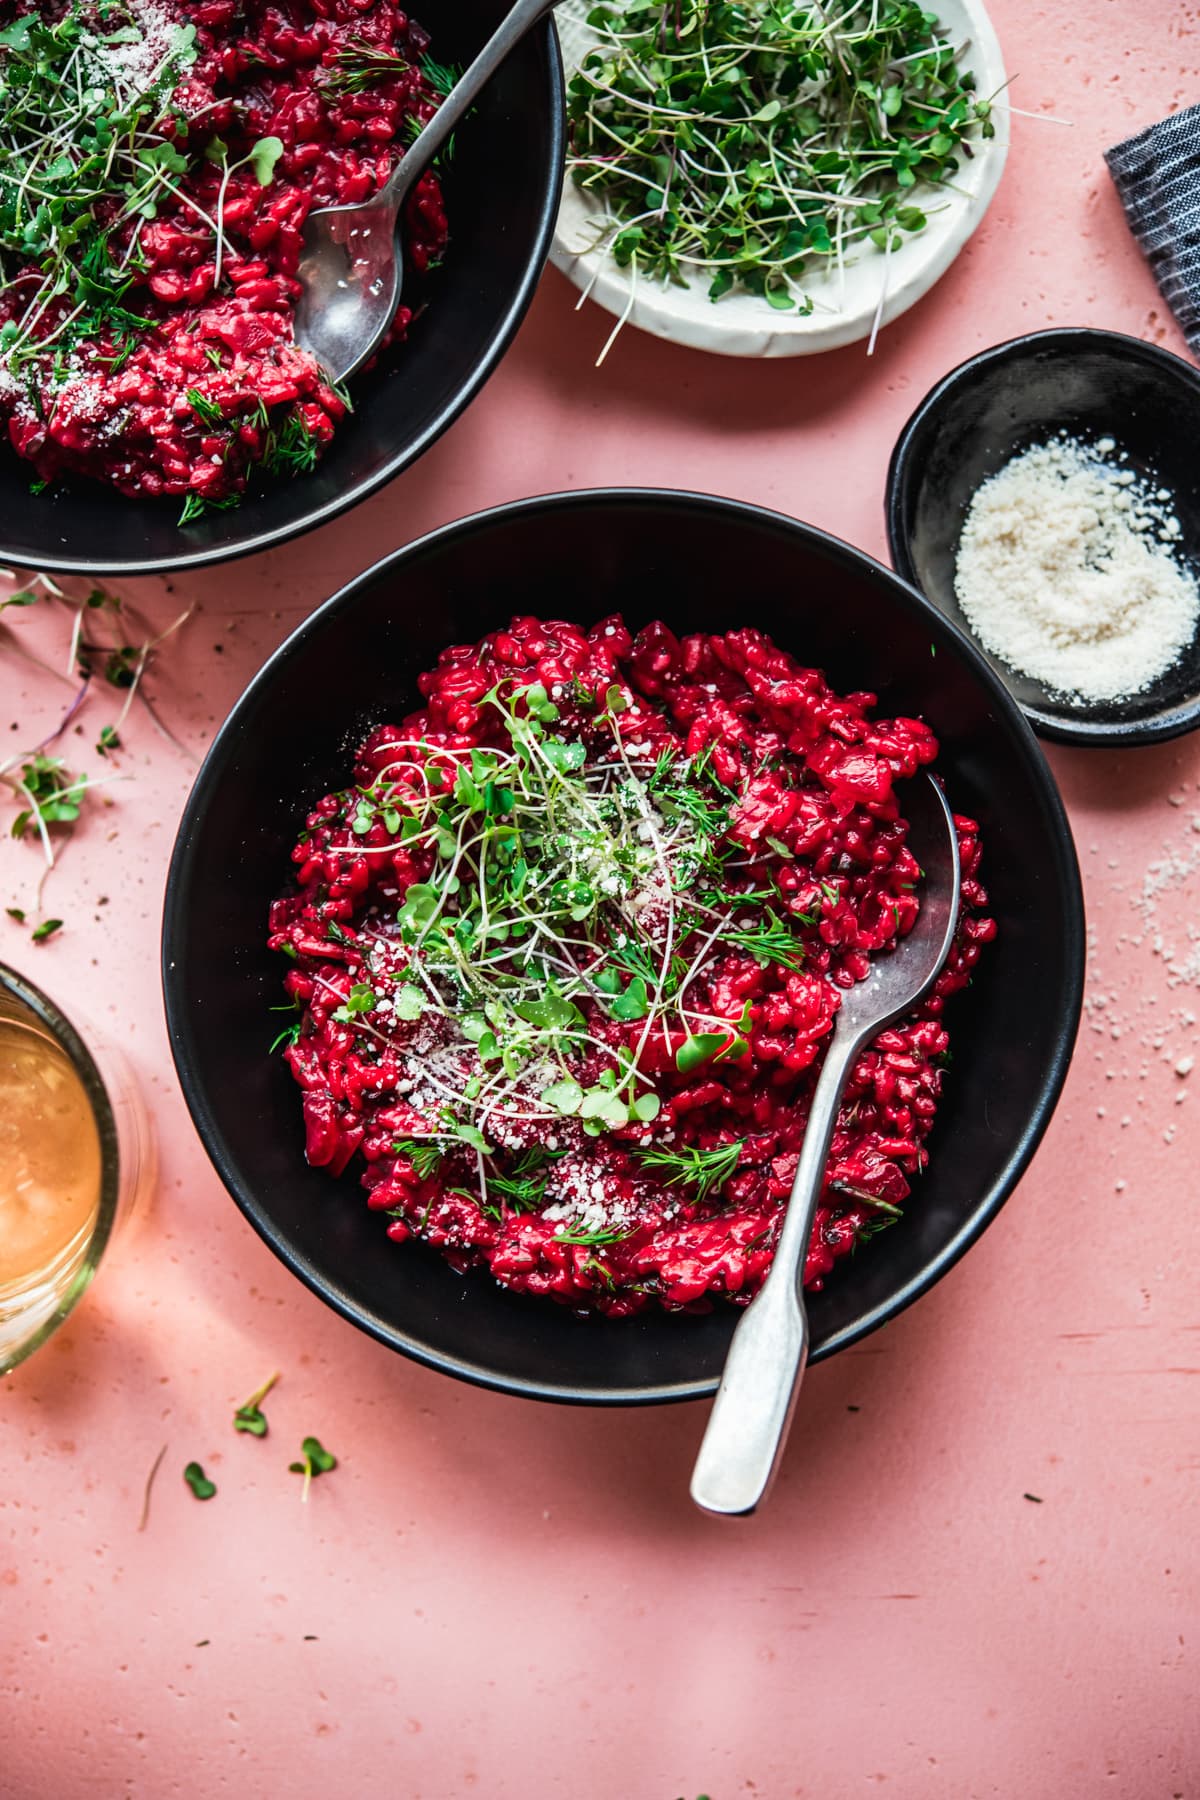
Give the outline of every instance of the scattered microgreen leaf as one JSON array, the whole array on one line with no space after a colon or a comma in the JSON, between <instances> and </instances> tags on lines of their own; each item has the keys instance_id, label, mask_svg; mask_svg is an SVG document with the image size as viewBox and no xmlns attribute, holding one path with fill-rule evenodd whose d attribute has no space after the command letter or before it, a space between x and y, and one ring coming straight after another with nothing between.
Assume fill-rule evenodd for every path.
<instances>
[{"instance_id":1,"label":"scattered microgreen leaf","mask_svg":"<svg viewBox=\"0 0 1200 1800\"><path fill-rule=\"evenodd\" d=\"M806 280L818 268L842 267L863 248L892 249L927 222L912 190L948 188L975 140L994 135L990 103L975 93L973 75L959 66L961 53L917 0L861 0L833 13L820 4L780 5L764 0L678 0L667 32L658 0L611 0L588 14L598 45L586 53L568 88L571 178L606 210L606 245L620 266L635 266L663 282L706 281L713 302L736 290L757 296L775 309L812 312Z\"/></svg>"},{"instance_id":2,"label":"scattered microgreen leaf","mask_svg":"<svg viewBox=\"0 0 1200 1800\"><path fill-rule=\"evenodd\" d=\"M313 1436L308 1436L303 1439L301 1447L301 1460L289 1463L289 1471L303 1474L302 1501L307 1501L309 1488L313 1479L337 1467L337 1458L323 1447L319 1439Z\"/></svg>"},{"instance_id":3,"label":"scattered microgreen leaf","mask_svg":"<svg viewBox=\"0 0 1200 1800\"><path fill-rule=\"evenodd\" d=\"M234 1430L262 1438L268 1434L268 1421L261 1409L261 1403L280 1378L277 1370L236 1410L233 1417Z\"/></svg>"},{"instance_id":4,"label":"scattered microgreen leaf","mask_svg":"<svg viewBox=\"0 0 1200 1800\"><path fill-rule=\"evenodd\" d=\"M214 1483L207 1478L201 1465L194 1460L185 1466L182 1476L196 1499L203 1501L210 1499L216 1495L217 1489Z\"/></svg>"}]
</instances>

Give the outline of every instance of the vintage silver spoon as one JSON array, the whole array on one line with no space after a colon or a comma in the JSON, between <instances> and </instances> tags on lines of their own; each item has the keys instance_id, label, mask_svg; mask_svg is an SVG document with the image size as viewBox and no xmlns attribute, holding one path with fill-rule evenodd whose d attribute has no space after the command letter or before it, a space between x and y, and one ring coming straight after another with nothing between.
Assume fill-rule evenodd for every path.
<instances>
[{"instance_id":1,"label":"vintage silver spoon","mask_svg":"<svg viewBox=\"0 0 1200 1800\"><path fill-rule=\"evenodd\" d=\"M402 158L385 186L366 202L311 212L305 223L298 274L303 289L295 314L296 343L313 355L333 381L344 381L375 353L397 310L403 281L402 252L397 228L399 213L413 186L462 120L491 76L532 26L551 9L556 0L518 0Z\"/></svg>"},{"instance_id":2,"label":"vintage silver spoon","mask_svg":"<svg viewBox=\"0 0 1200 1800\"><path fill-rule=\"evenodd\" d=\"M889 955L877 959L866 979L844 993L819 1079L774 1261L763 1287L738 1321L693 1474L690 1494L700 1508L716 1515L741 1515L754 1512L768 1492L785 1443L808 1353L809 1330L802 1284L804 1264L842 1091L857 1055L878 1034L927 994L948 955L958 918L961 879L958 846L952 816L939 785L927 774L912 784L909 843L923 870L922 902L916 926Z\"/></svg>"}]
</instances>

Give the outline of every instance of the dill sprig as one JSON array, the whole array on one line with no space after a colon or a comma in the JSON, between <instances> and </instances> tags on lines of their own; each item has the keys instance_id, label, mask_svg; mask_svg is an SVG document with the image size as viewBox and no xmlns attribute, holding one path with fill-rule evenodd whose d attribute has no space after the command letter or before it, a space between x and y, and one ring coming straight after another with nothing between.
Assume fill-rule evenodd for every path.
<instances>
[{"instance_id":1,"label":"dill sprig","mask_svg":"<svg viewBox=\"0 0 1200 1800\"><path fill-rule=\"evenodd\" d=\"M703 1150L691 1145L677 1151L656 1147L640 1151L639 1160L644 1168L662 1176L667 1185L685 1185L694 1189L699 1200L707 1200L712 1193L719 1191L736 1171L746 1140L742 1139Z\"/></svg>"},{"instance_id":2,"label":"dill sprig","mask_svg":"<svg viewBox=\"0 0 1200 1800\"><path fill-rule=\"evenodd\" d=\"M412 1139L397 1140L393 1147L395 1153L407 1157L419 1179L426 1180L435 1175L443 1160L443 1150L436 1143L424 1142Z\"/></svg>"}]
</instances>

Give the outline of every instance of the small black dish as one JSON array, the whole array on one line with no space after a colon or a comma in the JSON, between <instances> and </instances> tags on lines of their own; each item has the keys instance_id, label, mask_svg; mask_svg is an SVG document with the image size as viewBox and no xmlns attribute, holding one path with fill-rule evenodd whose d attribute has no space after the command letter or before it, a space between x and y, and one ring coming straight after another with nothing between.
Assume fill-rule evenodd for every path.
<instances>
[{"instance_id":1,"label":"small black dish","mask_svg":"<svg viewBox=\"0 0 1200 1800\"><path fill-rule=\"evenodd\" d=\"M1131 468L1171 490L1182 529L1182 550L1200 573L1200 372L1177 356L1130 336L1079 327L1032 333L983 352L958 366L929 392L905 425L892 454L886 493L887 531L894 566L960 628L969 632L954 593L954 572L958 541L969 503L979 486L1015 454L1064 430L1087 440L1110 436L1129 456ZM1177 736L1200 724L1200 638L1145 692L1121 701L1071 703L982 650L1041 737L1078 745L1141 744Z\"/></svg>"},{"instance_id":2,"label":"small black dish","mask_svg":"<svg viewBox=\"0 0 1200 1800\"><path fill-rule=\"evenodd\" d=\"M179 526L180 500L129 499L98 482L76 479L35 498L29 494L34 470L6 447L0 447L0 563L89 576L175 572L263 550L327 522L374 492L422 455L462 412L492 374L525 315L548 253L561 190L565 137L565 89L555 24L549 18L523 38L494 76L456 135L455 151L443 181L451 239L445 263L426 283L406 284L405 303L422 307L403 345L387 353L381 366L351 382L354 408L315 470L248 495L240 506ZM497 0L423 0L413 8L441 62L469 62L497 24Z\"/></svg>"},{"instance_id":3,"label":"small black dish","mask_svg":"<svg viewBox=\"0 0 1200 1800\"><path fill-rule=\"evenodd\" d=\"M183 1092L210 1157L238 1205L277 1255L327 1303L386 1344L445 1372L534 1398L617 1404L697 1398L715 1391L736 1315L724 1306L703 1317L650 1313L628 1320L581 1319L555 1304L512 1295L479 1269L461 1277L423 1244L390 1245L352 1172L339 1180L305 1164L299 1093L280 1057L267 1054L277 1026L283 961L265 950L268 905L288 880L290 847L313 801L346 781L356 745L372 724L399 718L417 702L415 679L449 645L473 640L527 611L592 624L618 608L634 628L660 616L679 633L755 624L844 690L875 689L882 711L927 717L943 741L940 767L955 805L982 821L985 878L1000 932L953 1011L955 1060L932 1144L932 1160L901 1223L866 1254L841 1262L811 1307L814 1359L830 1356L894 1316L943 1275L991 1221L1025 1169L1054 1108L1069 1061L1080 1013L1085 935L1078 866L1062 804L1043 755L1019 710L978 652L928 601L871 558L805 524L734 501L653 490L619 490L547 496L464 519L388 557L318 609L265 664L218 733L183 814L166 888L162 957L169 1036Z\"/></svg>"}]
</instances>

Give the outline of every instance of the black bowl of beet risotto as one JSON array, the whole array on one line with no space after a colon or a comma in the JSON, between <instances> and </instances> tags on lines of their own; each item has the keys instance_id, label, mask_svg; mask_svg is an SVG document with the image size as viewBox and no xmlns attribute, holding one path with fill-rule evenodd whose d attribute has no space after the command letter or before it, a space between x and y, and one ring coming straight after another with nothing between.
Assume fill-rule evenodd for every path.
<instances>
[{"instance_id":1,"label":"black bowl of beet risotto","mask_svg":"<svg viewBox=\"0 0 1200 1800\"><path fill-rule=\"evenodd\" d=\"M1200 725L1200 477L1193 448L1200 425L1200 372L1158 345L1096 328L1039 331L987 349L950 372L922 399L897 440L889 470L885 517L896 570L975 639L1040 736L1095 748L1148 743L1182 734Z\"/></svg>"},{"instance_id":2,"label":"black bowl of beet risotto","mask_svg":"<svg viewBox=\"0 0 1200 1800\"><path fill-rule=\"evenodd\" d=\"M346 387L335 387L293 340L303 219L311 208L360 202L375 191L500 18L498 0L425 0L411 14L394 0L203 0L130 0L115 21L96 0L43 8L6 6L0 61L23 106L6 116L5 163L16 209L0 201L0 561L59 571L109 574L177 570L267 548L327 521L372 493L423 453L481 389L515 334L542 271L559 200L564 143L564 84L554 24L547 18L514 49L405 206L403 299L389 343ZM42 211L22 217L18 175L36 183Z\"/></svg>"},{"instance_id":3,"label":"black bowl of beet risotto","mask_svg":"<svg viewBox=\"0 0 1200 1800\"><path fill-rule=\"evenodd\" d=\"M1085 936L1077 858L1054 780L1022 713L973 644L919 593L862 553L803 523L732 501L665 491L611 490L536 498L459 521L393 554L324 603L267 662L220 729L184 812L166 887L162 968L171 1045L185 1096L208 1152L235 1201L278 1256L333 1308L388 1345L440 1370L528 1397L598 1403L669 1401L713 1393L737 1314L768 1268L837 998L912 926L922 874L905 841L904 791L927 768L940 775L956 815L965 880L960 934L933 996L862 1055L846 1091L806 1269L816 1359L835 1353L898 1313L945 1273L994 1217L1032 1157L1061 1089L1078 1026Z\"/></svg>"}]
</instances>

